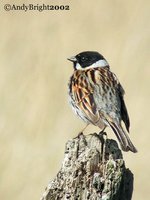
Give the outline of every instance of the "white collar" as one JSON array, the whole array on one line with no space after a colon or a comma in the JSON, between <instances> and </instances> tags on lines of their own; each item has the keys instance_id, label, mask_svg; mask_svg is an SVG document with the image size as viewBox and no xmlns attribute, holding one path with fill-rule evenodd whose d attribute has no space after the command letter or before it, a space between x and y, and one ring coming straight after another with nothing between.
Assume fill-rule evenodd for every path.
<instances>
[{"instance_id":1,"label":"white collar","mask_svg":"<svg viewBox=\"0 0 150 200\"><path fill-rule=\"evenodd\" d=\"M104 59L102 60L100 60L87 67L83 68L81 66L78 62L75 67L77 70L83 70L92 68L103 67L109 66L108 62Z\"/></svg>"}]
</instances>

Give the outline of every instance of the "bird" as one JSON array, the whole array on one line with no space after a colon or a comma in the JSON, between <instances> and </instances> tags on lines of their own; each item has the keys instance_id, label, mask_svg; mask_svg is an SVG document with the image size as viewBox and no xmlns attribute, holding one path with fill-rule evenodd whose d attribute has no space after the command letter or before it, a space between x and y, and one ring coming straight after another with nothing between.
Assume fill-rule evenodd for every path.
<instances>
[{"instance_id":1,"label":"bird","mask_svg":"<svg viewBox=\"0 0 150 200\"><path fill-rule=\"evenodd\" d=\"M74 72L70 78L68 86L69 102L73 110L78 116L81 119L88 125L91 124L99 127L103 131L106 127L110 127L115 134L120 144L122 150L127 152L128 151L135 153L138 151L131 141L129 135L130 121L126 105L125 106L124 96L125 92L116 75L112 71L111 73L110 67L106 59L99 52L95 51L84 51L74 56L66 58L73 63ZM126 132L122 125L124 123L126 130Z\"/></svg>"}]
</instances>

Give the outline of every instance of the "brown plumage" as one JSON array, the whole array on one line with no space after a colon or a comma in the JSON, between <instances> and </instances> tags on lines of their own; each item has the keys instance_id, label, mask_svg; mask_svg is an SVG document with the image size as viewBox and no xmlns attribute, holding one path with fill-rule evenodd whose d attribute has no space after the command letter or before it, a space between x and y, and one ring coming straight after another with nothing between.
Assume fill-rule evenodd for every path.
<instances>
[{"instance_id":1,"label":"brown plumage","mask_svg":"<svg viewBox=\"0 0 150 200\"><path fill-rule=\"evenodd\" d=\"M127 151L137 152L128 135L124 130L121 125L121 121L123 121L126 127L127 131L129 131L130 123L128 114L126 106L124 100L124 91L115 74L110 71L109 66L107 62L102 55L97 52L83 52L70 59L74 64L74 72L70 80L69 86L69 90L70 102L75 113L83 120L88 124L92 124L99 127L100 129L104 129L107 126L111 127L117 138L120 143L122 150Z\"/></svg>"}]
</instances>

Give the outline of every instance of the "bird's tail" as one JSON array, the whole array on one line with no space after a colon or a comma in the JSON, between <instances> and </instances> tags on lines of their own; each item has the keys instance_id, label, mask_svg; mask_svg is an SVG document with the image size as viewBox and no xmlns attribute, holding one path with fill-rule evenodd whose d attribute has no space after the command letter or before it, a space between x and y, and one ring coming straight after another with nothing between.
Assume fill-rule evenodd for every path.
<instances>
[{"instance_id":1,"label":"bird's tail","mask_svg":"<svg viewBox=\"0 0 150 200\"><path fill-rule=\"evenodd\" d=\"M116 136L119 141L120 144L123 151L133 151L131 152L136 153L137 151L137 150L131 141L127 133L123 130L122 126L117 124L113 122L108 121L110 122L108 122L109 124Z\"/></svg>"}]
</instances>

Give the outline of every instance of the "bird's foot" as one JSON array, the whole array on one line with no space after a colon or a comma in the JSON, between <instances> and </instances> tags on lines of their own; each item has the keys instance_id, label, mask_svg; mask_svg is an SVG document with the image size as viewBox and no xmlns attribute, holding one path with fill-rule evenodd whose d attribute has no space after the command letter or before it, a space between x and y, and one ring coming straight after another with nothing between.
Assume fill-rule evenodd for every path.
<instances>
[{"instance_id":1,"label":"bird's foot","mask_svg":"<svg viewBox=\"0 0 150 200\"><path fill-rule=\"evenodd\" d=\"M106 137L105 141L108 137L107 138L107 133L105 132L105 128L103 129L99 132L99 137L104 139L104 136L106 136Z\"/></svg>"},{"instance_id":2,"label":"bird's foot","mask_svg":"<svg viewBox=\"0 0 150 200\"><path fill-rule=\"evenodd\" d=\"M80 138L83 134L82 130L81 132L78 133L77 138Z\"/></svg>"}]
</instances>

